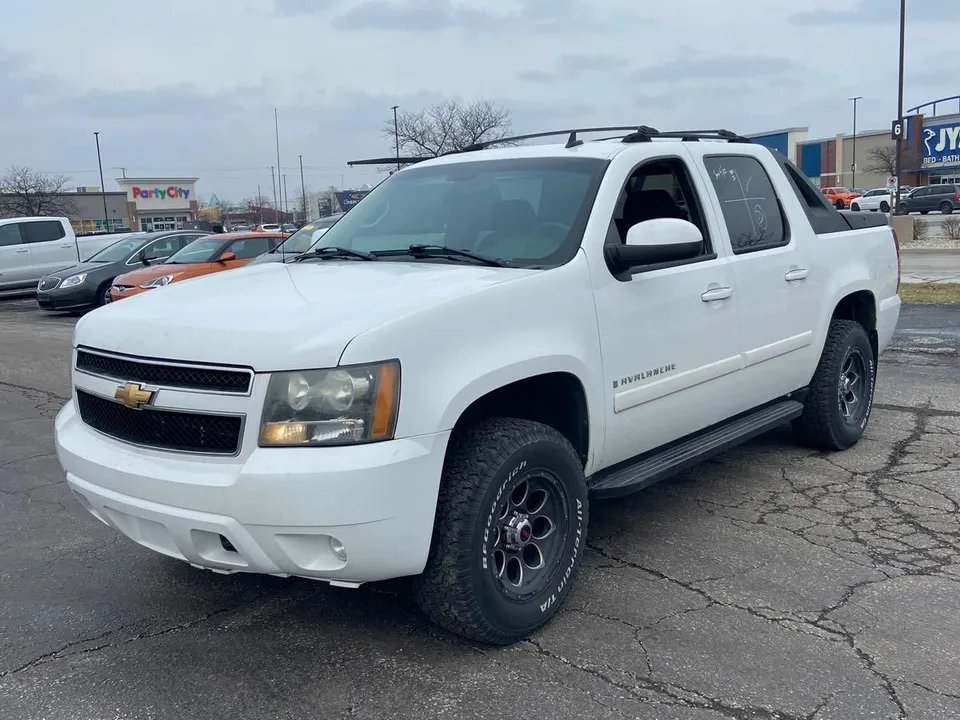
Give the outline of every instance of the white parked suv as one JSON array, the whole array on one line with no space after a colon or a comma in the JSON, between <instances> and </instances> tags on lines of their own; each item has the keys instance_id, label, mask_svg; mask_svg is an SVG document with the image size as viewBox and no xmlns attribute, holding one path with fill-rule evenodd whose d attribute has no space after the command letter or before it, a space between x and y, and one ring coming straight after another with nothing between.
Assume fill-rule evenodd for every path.
<instances>
[{"instance_id":1,"label":"white parked suv","mask_svg":"<svg viewBox=\"0 0 960 720\"><path fill-rule=\"evenodd\" d=\"M873 212L877 211L885 213L890 212L892 205L893 194L891 190L887 188L876 188L867 191L862 195L851 201L851 211L869 211Z\"/></svg>"},{"instance_id":2,"label":"white parked suv","mask_svg":"<svg viewBox=\"0 0 960 720\"><path fill-rule=\"evenodd\" d=\"M573 131L566 143L465 151L406 165L366 196L295 263L258 265L180 283L95 310L78 321L73 340L72 398L56 418L56 449L74 495L91 514L143 546L219 573L244 572L315 578L341 587L411 575L414 598L436 624L488 644L511 644L540 627L563 605L586 551L590 499L626 495L776 426L791 422L800 442L829 452L849 448L861 438L870 417L878 357L890 341L900 313L898 245L884 215L836 211L787 158L726 131L670 133L637 127L603 129L617 138L582 142Z\"/></svg>"}]
</instances>

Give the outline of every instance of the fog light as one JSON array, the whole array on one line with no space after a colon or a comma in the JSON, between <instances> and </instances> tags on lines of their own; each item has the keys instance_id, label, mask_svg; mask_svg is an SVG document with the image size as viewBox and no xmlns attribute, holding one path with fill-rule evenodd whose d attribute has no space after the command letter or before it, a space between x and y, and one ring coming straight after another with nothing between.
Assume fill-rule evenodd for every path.
<instances>
[{"instance_id":1,"label":"fog light","mask_svg":"<svg viewBox=\"0 0 960 720\"><path fill-rule=\"evenodd\" d=\"M336 538L330 537L329 543L332 553L340 560L344 562L346 561L347 557L345 549L342 543L338 540Z\"/></svg>"}]
</instances>

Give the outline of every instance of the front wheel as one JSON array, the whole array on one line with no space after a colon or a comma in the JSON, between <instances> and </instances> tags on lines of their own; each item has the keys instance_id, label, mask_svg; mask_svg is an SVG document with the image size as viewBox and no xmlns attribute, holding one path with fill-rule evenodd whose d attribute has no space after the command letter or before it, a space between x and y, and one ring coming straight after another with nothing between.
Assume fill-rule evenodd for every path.
<instances>
[{"instance_id":1,"label":"front wheel","mask_svg":"<svg viewBox=\"0 0 960 720\"><path fill-rule=\"evenodd\" d=\"M868 423L872 407L876 376L876 364L872 346L865 330L858 322L846 320L832 320L820 361L809 387L802 415L793 422L794 433L801 444L825 451L845 450L859 442Z\"/></svg>"},{"instance_id":2,"label":"front wheel","mask_svg":"<svg viewBox=\"0 0 960 720\"><path fill-rule=\"evenodd\" d=\"M890 210L890 206L887 202L883 201L885 202L881 202L879 207L880 211L884 213L888 213Z\"/></svg>"},{"instance_id":3,"label":"front wheel","mask_svg":"<svg viewBox=\"0 0 960 720\"><path fill-rule=\"evenodd\" d=\"M836 209L841 210L845 208L844 202L841 200L837 200L836 199L835 204Z\"/></svg>"},{"instance_id":4,"label":"front wheel","mask_svg":"<svg viewBox=\"0 0 960 720\"><path fill-rule=\"evenodd\" d=\"M457 432L449 449L441 482L431 550L423 574L414 580L414 596L422 611L439 626L468 638L492 645L507 645L521 640L550 620L561 607L576 577L584 553L588 521L588 499L581 462L568 440L555 429L536 422L512 418L489 418Z\"/></svg>"},{"instance_id":5,"label":"front wheel","mask_svg":"<svg viewBox=\"0 0 960 720\"><path fill-rule=\"evenodd\" d=\"M859 204L855 203L854 202L851 206L851 210L856 211L860 211L860 208Z\"/></svg>"}]
</instances>

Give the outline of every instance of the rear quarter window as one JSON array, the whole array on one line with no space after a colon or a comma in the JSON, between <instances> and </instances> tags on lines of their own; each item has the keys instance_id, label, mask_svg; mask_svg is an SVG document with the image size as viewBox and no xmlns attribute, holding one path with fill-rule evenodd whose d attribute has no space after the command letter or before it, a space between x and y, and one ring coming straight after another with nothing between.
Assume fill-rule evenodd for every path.
<instances>
[{"instance_id":1,"label":"rear quarter window","mask_svg":"<svg viewBox=\"0 0 960 720\"><path fill-rule=\"evenodd\" d=\"M739 254L764 250L784 245L789 242L788 229L779 199L768 175L761 162L755 158L747 156L711 156L704 159L705 166L721 204L722 212L734 253Z\"/></svg>"}]
</instances>

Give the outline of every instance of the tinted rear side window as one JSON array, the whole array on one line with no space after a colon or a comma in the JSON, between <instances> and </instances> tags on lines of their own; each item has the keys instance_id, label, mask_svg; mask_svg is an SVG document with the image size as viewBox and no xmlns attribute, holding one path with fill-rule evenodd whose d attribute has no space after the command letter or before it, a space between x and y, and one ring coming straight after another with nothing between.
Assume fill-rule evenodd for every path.
<instances>
[{"instance_id":1,"label":"tinted rear side window","mask_svg":"<svg viewBox=\"0 0 960 720\"><path fill-rule=\"evenodd\" d=\"M22 223L21 225L25 243L31 243L51 242L64 238L66 234L61 223L55 220L53 221L38 221Z\"/></svg>"},{"instance_id":2,"label":"tinted rear side window","mask_svg":"<svg viewBox=\"0 0 960 720\"><path fill-rule=\"evenodd\" d=\"M738 254L763 250L781 246L789 243L789 234L776 192L762 164L756 158L745 156L712 156L704 159L705 166L721 203L722 211L734 253Z\"/></svg>"}]
</instances>

